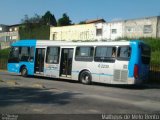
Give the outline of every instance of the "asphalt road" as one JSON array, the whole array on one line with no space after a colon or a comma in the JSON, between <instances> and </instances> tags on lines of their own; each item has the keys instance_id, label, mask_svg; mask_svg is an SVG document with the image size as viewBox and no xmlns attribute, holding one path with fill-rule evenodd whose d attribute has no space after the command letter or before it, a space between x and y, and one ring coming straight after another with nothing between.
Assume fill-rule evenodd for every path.
<instances>
[{"instance_id":1,"label":"asphalt road","mask_svg":"<svg viewBox=\"0 0 160 120\"><path fill-rule=\"evenodd\" d=\"M0 72L0 113L21 114L80 114L105 114L103 113L112 114L127 114L160 113L160 88L149 87L145 86L139 87L114 86L110 85L102 84L84 85L70 80L66 80L54 79L39 77L32 77L24 78L18 75L11 74L6 72Z\"/></svg>"}]
</instances>

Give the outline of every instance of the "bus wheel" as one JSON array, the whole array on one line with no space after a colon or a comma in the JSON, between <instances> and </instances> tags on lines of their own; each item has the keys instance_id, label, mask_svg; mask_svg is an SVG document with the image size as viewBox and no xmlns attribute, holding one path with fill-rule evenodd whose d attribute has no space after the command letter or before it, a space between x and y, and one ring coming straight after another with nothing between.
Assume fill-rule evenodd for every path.
<instances>
[{"instance_id":1,"label":"bus wheel","mask_svg":"<svg viewBox=\"0 0 160 120\"><path fill-rule=\"evenodd\" d=\"M83 71L80 75L80 82L87 85L91 84L92 78L91 73L88 71Z\"/></svg>"},{"instance_id":2,"label":"bus wheel","mask_svg":"<svg viewBox=\"0 0 160 120\"><path fill-rule=\"evenodd\" d=\"M21 70L21 74L23 77L27 77L28 73L28 71L26 67L23 67Z\"/></svg>"}]
</instances>

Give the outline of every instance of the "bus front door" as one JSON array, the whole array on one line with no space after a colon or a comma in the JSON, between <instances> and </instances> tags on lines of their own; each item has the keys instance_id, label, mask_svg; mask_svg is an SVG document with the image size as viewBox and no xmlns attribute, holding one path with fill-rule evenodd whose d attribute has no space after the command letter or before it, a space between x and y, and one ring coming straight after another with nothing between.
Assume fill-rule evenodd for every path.
<instances>
[{"instance_id":1,"label":"bus front door","mask_svg":"<svg viewBox=\"0 0 160 120\"><path fill-rule=\"evenodd\" d=\"M35 63L35 73L36 73L40 74L44 72L44 60L45 52L45 48L36 48L36 52Z\"/></svg>"},{"instance_id":2,"label":"bus front door","mask_svg":"<svg viewBox=\"0 0 160 120\"><path fill-rule=\"evenodd\" d=\"M73 52L73 48L62 48L61 58L60 69L60 76L63 77L71 77L72 67Z\"/></svg>"}]
</instances>

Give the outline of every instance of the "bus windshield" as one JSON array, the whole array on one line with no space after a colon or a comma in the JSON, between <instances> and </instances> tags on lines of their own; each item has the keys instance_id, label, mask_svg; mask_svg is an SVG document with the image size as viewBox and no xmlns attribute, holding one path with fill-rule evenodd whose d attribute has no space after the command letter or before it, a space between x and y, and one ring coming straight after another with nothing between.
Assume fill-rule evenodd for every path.
<instances>
[{"instance_id":1,"label":"bus windshield","mask_svg":"<svg viewBox=\"0 0 160 120\"><path fill-rule=\"evenodd\" d=\"M8 63L15 63L19 62L19 47L12 47L11 49L9 58Z\"/></svg>"}]
</instances>

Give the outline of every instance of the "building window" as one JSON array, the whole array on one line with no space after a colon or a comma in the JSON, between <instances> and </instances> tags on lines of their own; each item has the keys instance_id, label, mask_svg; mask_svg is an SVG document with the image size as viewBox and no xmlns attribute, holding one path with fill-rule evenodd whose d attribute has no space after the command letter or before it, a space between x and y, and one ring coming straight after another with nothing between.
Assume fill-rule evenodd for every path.
<instances>
[{"instance_id":1,"label":"building window","mask_svg":"<svg viewBox=\"0 0 160 120\"><path fill-rule=\"evenodd\" d=\"M102 29L96 29L96 36L102 36Z\"/></svg>"},{"instance_id":2,"label":"building window","mask_svg":"<svg viewBox=\"0 0 160 120\"><path fill-rule=\"evenodd\" d=\"M19 37L15 35L11 37L11 40L17 40L18 38Z\"/></svg>"},{"instance_id":3,"label":"building window","mask_svg":"<svg viewBox=\"0 0 160 120\"><path fill-rule=\"evenodd\" d=\"M113 29L111 30L112 34L116 34L117 33L117 29Z\"/></svg>"},{"instance_id":4,"label":"building window","mask_svg":"<svg viewBox=\"0 0 160 120\"><path fill-rule=\"evenodd\" d=\"M134 30L134 28L132 27L126 27L126 31L129 32L133 32Z\"/></svg>"},{"instance_id":5,"label":"building window","mask_svg":"<svg viewBox=\"0 0 160 120\"><path fill-rule=\"evenodd\" d=\"M152 25L144 25L143 32L144 34L151 33L152 33L153 29L152 30Z\"/></svg>"},{"instance_id":6,"label":"building window","mask_svg":"<svg viewBox=\"0 0 160 120\"><path fill-rule=\"evenodd\" d=\"M10 36L6 36L6 41L10 41Z\"/></svg>"},{"instance_id":7,"label":"building window","mask_svg":"<svg viewBox=\"0 0 160 120\"><path fill-rule=\"evenodd\" d=\"M77 47L76 50L76 55L75 60L80 61L92 61L93 59L93 57L94 47L89 47L85 46L87 47Z\"/></svg>"},{"instance_id":8,"label":"building window","mask_svg":"<svg viewBox=\"0 0 160 120\"><path fill-rule=\"evenodd\" d=\"M57 38L57 33L53 33L53 34L52 38L53 36L52 40L56 40Z\"/></svg>"}]
</instances>

